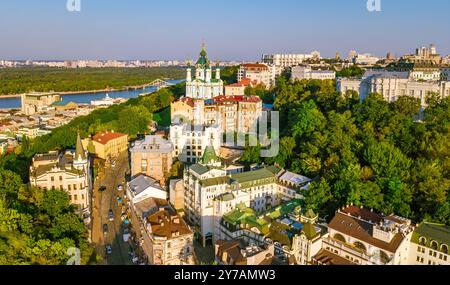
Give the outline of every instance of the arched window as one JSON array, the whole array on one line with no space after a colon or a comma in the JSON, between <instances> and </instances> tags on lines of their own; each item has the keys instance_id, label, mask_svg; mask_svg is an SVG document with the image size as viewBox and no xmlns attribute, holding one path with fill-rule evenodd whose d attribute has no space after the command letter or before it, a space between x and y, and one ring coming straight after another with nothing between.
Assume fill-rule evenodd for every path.
<instances>
[{"instance_id":1,"label":"arched window","mask_svg":"<svg viewBox=\"0 0 450 285\"><path fill-rule=\"evenodd\" d=\"M353 245L358 249L364 252L366 252L367 251L366 246L362 243L358 241L355 241Z\"/></svg>"},{"instance_id":2,"label":"arched window","mask_svg":"<svg viewBox=\"0 0 450 285\"><path fill-rule=\"evenodd\" d=\"M390 260L390 259L387 253L381 250L380 251L380 259L383 264L385 264L389 262Z\"/></svg>"},{"instance_id":3,"label":"arched window","mask_svg":"<svg viewBox=\"0 0 450 285\"><path fill-rule=\"evenodd\" d=\"M334 236L334 239L344 243L346 243L346 240L344 236L338 233L337 232Z\"/></svg>"},{"instance_id":4,"label":"arched window","mask_svg":"<svg viewBox=\"0 0 450 285\"><path fill-rule=\"evenodd\" d=\"M446 254L448 254L448 246L446 244L442 244L441 247L441 252L442 252Z\"/></svg>"},{"instance_id":5,"label":"arched window","mask_svg":"<svg viewBox=\"0 0 450 285\"><path fill-rule=\"evenodd\" d=\"M433 250L438 250L438 243L435 241L431 241L430 245Z\"/></svg>"},{"instance_id":6,"label":"arched window","mask_svg":"<svg viewBox=\"0 0 450 285\"><path fill-rule=\"evenodd\" d=\"M426 238L424 237L420 237L419 240L419 244L425 246L426 244Z\"/></svg>"}]
</instances>

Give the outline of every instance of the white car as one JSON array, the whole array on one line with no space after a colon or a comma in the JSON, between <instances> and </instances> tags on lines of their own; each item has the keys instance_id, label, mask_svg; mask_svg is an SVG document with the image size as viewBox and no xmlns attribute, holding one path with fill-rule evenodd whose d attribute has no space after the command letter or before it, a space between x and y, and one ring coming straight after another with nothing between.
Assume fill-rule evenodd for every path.
<instances>
[{"instance_id":1,"label":"white car","mask_svg":"<svg viewBox=\"0 0 450 285\"><path fill-rule=\"evenodd\" d=\"M124 189L123 185L119 184L121 185L118 185L117 189L119 190L117 191L123 191Z\"/></svg>"}]
</instances>

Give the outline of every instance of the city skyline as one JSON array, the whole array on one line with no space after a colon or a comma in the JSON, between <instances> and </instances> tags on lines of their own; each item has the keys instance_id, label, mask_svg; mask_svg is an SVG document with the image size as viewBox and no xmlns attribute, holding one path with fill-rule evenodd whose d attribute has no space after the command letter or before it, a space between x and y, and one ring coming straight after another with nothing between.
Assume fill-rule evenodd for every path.
<instances>
[{"instance_id":1,"label":"city skyline","mask_svg":"<svg viewBox=\"0 0 450 285\"><path fill-rule=\"evenodd\" d=\"M443 36L450 22L445 13L450 7L450 3L437 0L431 1L381 1L382 12L371 12L366 9L367 0L333 1L329 0L313 1L301 1L285 0L278 2L259 1L258 5L249 1L229 1L225 3L211 3L203 0L187 2L178 0L169 4L159 1L149 1L137 3L121 3L117 1L81 0L81 12L69 12L66 8L66 0L53 1L5 0L0 3L0 11L7 11L0 20L0 25L9 29L0 29L1 44L0 49L0 59L19 60L109 60L180 60L196 58L200 44L205 41L212 60L222 61L243 60L259 60L263 53L308 53L316 49L326 57L333 57L337 51L345 58L350 50L382 56L389 52L399 55L413 53L416 47L434 43L442 55L450 54L450 39ZM321 15L318 21L317 12ZM412 21L421 18L420 22Z\"/></svg>"}]
</instances>

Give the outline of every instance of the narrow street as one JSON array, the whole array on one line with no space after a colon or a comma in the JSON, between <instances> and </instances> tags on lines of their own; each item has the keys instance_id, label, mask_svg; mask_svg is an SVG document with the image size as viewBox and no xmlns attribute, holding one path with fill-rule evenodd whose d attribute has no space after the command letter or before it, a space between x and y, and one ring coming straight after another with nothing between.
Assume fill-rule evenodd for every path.
<instances>
[{"instance_id":1,"label":"narrow street","mask_svg":"<svg viewBox=\"0 0 450 285\"><path fill-rule=\"evenodd\" d=\"M95 245L96 251L103 258L102 265L133 265L132 261L129 255L130 245L123 241L123 222L121 218L122 208L118 201L118 195L122 198L125 196L125 174L129 171L128 152L121 154L115 161L114 167L107 162L104 168L98 170L99 178L94 184L93 195L93 211L92 218L93 222L92 231L92 240ZM109 221L108 213L111 208L114 214L114 221ZM106 245L112 245L112 254L106 255ZM104 223L108 225L108 233L104 237L103 228ZM124 190L119 192L117 188L120 183L124 186ZM106 187L105 191L101 192L98 190L102 186Z\"/></svg>"}]
</instances>

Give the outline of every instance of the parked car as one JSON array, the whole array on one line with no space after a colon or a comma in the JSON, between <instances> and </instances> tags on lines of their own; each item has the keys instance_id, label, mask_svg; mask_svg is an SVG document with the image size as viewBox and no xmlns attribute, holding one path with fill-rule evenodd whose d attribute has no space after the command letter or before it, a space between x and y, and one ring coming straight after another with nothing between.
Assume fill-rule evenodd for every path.
<instances>
[{"instance_id":1,"label":"parked car","mask_svg":"<svg viewBox=\"0 0 450 285\"><path fill-rule=\"evenodd\" d=\"M120 191L123 191L124 189L123 185L121 184L119 184L117 188L119 192Z\"/></svg>"},{"instance_id":2,"label":"parked car","mask_svg":"<svg viewBox=\"0 0 450 285\"><path fill-rule=\"evenodd\" d=\"M103 192L107 190L107 187L106 186L102 186L99 188L99 192Z\"/></svg>"},{"instance_id":3,"label":"parked car","mask_svg":"<svg viewBox=\"0 0 450 285\"><path fill-rule=\"evenodd\" d=\"M104 236L107 236L108 232L108 225L106 224L103 225L103 230Z\"/></svg>"},{"instance_id":4,"label":"parked car","mask_svg":"<svg viewBox=\"0 0 450 285\"><path fill-rule=\"evenodd\" d=\"M114 221L114 214L112 209L110 209L108 213L108 218L110 222Z\"/></svg>"},{"instance_id":5,"label":"parked car","mask_svg":"<svg viewBox=\"0 0 450 285\"><path fill-rule=\"evenodd\" d=\"M108 244L107 246L106 244L106 253L109 255L113 254L112 253L112 246Z\"/></svg>"},{"instance_id":6,"label":"parked car","mask_svg":"<svg viewBox=\"0 0 450 285\"><path fill-rule=\"evenodd\" d=\"M125 228L124 231L123 236L123 240L124 242L128 242L131 236L128 228Z\"/></svg>"}]
</instances>

